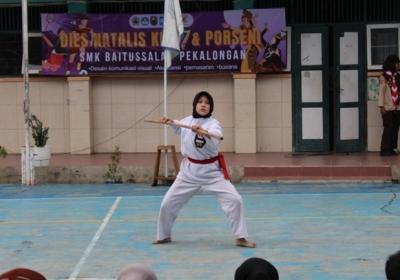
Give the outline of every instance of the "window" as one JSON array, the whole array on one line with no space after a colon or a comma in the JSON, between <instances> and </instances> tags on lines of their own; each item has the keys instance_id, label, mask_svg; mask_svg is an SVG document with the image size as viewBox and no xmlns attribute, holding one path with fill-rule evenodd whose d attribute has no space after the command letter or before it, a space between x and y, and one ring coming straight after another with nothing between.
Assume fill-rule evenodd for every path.
<instances>
[{"instance_id":1,"label":"window","mask_svg":"<svg viewBox=\"0 0 400 280\"><path fill-rule=\"evenodd\" d=\"M387 56L394 54L399 55L400 37L400 24L382 24L380 25L367 25L367 56L368 70L382 69L381 67Z\"/></svg>"},{"instance_id":2,"label":"window","mask_svg":"<svg viewBox=\"0 0 400 280\"><path fill-rule=\"evenodd\" d=\"M42 55L42 38L41 33L28 33L28 70L29 74L39 74L42 69L41 59ZM22 58L21 74L24 74L24 61Z\"/></svg>"}]
</instances>

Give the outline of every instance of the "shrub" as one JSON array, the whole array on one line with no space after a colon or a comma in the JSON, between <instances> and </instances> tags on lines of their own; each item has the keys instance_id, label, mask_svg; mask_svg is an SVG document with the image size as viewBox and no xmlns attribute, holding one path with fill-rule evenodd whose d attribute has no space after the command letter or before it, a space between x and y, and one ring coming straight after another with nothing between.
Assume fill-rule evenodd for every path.
<instances>
[{"instance_id":1,"label":"shrub","mask_svg":"<svg viewBox=\"0 0 400 280\"><path fill-rule=\"evenodd\" d=\"M32 135L34 139L35 143L35 146L39 147L43 147L46 145L48 138L49 140L48 133L49 127L44 127L43 124L35 115L31 114L31 117L29 121L29 125L32 129Z\"/></svg>"}]
</instances>

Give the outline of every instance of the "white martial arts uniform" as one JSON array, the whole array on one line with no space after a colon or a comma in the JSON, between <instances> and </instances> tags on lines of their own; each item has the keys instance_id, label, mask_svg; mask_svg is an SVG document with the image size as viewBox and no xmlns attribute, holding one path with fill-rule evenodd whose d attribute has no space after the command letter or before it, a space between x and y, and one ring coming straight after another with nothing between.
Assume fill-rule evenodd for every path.
<instances>
[{"instance_id":1,"label":"white martial arts uniform","mask_svg":"<svg viewBox=\"0 0 400 280\"><path fill-rule=\"evenodd\" d=\"M243 203L241 197L229 180L225 179L218 160L212 163L202 164L190 162L188 158L197 160L206 160L217 156L220 140L215 138L197 134L190 129L174 126L169 126L177 134L181 134L181 152L184 158L181 163L179 172L176 179L166 194L161 204L159 216L157 235L157 240L161 240L171 237L171 233L174 222L177 217L180 210L190 199L193 196L201 191L210 191L215 194L223 212L227 217L234 235L236 239L248 237L244 213ZM219 122L212 118L195 118L189 116L179 121L174 119L174 122L191 126L197 124L210 133L222 136L222 130Z\"/></svg>"}]
</instances>

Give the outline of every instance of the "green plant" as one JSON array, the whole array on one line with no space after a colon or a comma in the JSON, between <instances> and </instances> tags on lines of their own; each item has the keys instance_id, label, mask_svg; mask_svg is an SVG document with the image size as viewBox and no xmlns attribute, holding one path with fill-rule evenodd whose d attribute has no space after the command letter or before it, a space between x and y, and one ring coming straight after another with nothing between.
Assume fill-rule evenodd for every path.
<instances>
[{"instance_id":1,"label":"green plant","mask_svg":"<svg viewBox=\"0 0 400 280\"><path fill-rule=\"evenodd\" d=\"M29 125L32 129L32 138L33 136L35 142L35 146L40 147L44 147L46 144L49 137L48 136L48 132L49 128L48 127L44 127L43 124L35 115L31 114L31 117L29 121Z\"/></svg>"},{"instance_id":2,"label":"green plant","mask_svg":"<svg viewBox=\"0 0 400 280\"><path fill-rule=\"evenodd\" d=\"M1 157L5 158L8 154L4 146L0 146L0 157Z\"/></svg>"},{"instance_id":3,"label":"green plant","mask_svg":"<svg viewBox=\"0 0 400 280\"><path fill-rule=\"evenodd\" d=\"M121 159L121 152L119 146L116 146L113 152L111 152L109 157L112 163L108 164L108 171L106 174L106 176L111 178L116 177L117 177L118 174L119 176L118 165Z\"/></svg>"}]
</instances>

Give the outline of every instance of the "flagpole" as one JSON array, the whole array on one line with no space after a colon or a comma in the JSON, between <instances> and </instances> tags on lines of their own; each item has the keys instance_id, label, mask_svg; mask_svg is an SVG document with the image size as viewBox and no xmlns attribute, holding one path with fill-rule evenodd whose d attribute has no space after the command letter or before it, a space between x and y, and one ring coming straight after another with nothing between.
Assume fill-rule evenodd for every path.
<instances>
[{"instance_id":1,"label":"flagpole","mask_svg":"<svg viewBox=\"0 0 400 280\"><path fill-rule=\"evenodd\" d=\"M164 6L163 32L161 46L164 50L164 116L168 116L167 113L167 69L172 65L172 59L178 55L180 51L180 38L184 31L182 16L179 0L165 0ZM168 177L168 153L165 149L165 177ZM167 128L165 125L164 130L164 138L165 146L167 146Z\"/></svg>"},{"instance_id":2,"label":"flagpole","mask_svg":"<svg viewBox=\"0 0 400 280\"><path fill-rule=\"evenodd\" d=\"M22 167L21 171L23 171L22 176L22 185L34 185L35 180L32 172L30 171L35 168L33 168L31 159L30 140L30 128L29 124L30 112L29 82L29 77L28 62L29 64L28 55L28 27L27 4L27 0L22 0L22 5L23 37L23 72L24 80L25 98L23 102L24 115L25 123L25 149L21 149L25 154L21 157L25 159L22 163Z\"/></svg>"},{"instance_id":3,"label":"flagpole","mask_svg":"<svg viewBox=\"0 0 400 280\"><path fill-rule=\"evenodd\" d=\"M167 65L166 52L164 49L164 116L168 117L167 110ZM165 150L165 168L164 173L165 171L165 177L168 177L168 150ZM168 127L166 126L164 126L164 145L166 146L168 145L167 136L167 131Z\"/></svg>"}]
</instances>

